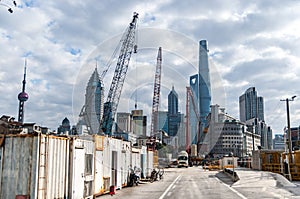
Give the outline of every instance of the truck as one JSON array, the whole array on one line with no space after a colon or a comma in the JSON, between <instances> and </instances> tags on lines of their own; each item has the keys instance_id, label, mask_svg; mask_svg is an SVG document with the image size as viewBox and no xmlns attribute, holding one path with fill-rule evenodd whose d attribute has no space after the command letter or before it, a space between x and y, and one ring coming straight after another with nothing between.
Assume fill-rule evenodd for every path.
<instances>
[{"instance_id":1,"label":"truck","mask_svg":"<svg viewBox=\"0 0 300 199\"><path fill-rule=\"evenodd\" d=\"M178 153L178 158L177 156L178 164L178 168L183 167L184 167L188 168L189 164L189 162L188 153L186 151L182 151Z\"/></svg>"}]
</instances>

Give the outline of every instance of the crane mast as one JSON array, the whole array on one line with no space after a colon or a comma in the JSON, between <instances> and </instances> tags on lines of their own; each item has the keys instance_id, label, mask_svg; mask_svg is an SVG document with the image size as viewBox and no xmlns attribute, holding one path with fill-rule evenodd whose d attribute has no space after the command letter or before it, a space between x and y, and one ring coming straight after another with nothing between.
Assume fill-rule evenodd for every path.
<instances>
[{"instance_id":1,"label":"crane mast","mask_svg":"<svg viewBox=\"0 0 300 199\"><path fill-rule=\"evenodd\" d=\"M157 58L157 62L155 74L154 89L153 99L152 108L152 112L151 131L151 136L154 136L155 132L155 131L159 130L157 129L158 121L158 112L160 97L160 93L161 77L161 73L162 55L162 48L160 47L159 46Z\"/></svg>"},{"instance_id":2,"label":"crane mast","mask_svg":"<svg viewBox=\"0 0 300 199\"><path fill-rule=\"evenodd\" d=\"M138 13L135 12L132 20L122 37L120 43L122 43L120 52L114 74L108 94L107 100L104 104L104 110L103 117L100 124L100 130L108 135L112 135L112 128L120 97L122 89L125 79L128 67L132 52L136 51L135 40L137 21L138 17Z\"/></svg>"}]
</instances>

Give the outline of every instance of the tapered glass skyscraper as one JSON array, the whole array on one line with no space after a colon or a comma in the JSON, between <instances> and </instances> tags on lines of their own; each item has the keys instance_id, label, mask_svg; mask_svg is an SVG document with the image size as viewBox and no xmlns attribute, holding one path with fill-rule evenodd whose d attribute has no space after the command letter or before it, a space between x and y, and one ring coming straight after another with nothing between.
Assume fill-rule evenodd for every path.
<instances>
[{"instance_id":1,"label":"tapered glass skyscraper","mask_svg":"<svg viewBox=\"0 0 300 199\"><path fill-rule=\"evenodd\" d=\"M85 103L82 109L80 115L82 121L83 119L83 123L87 126L88 132L90 134L97 134L99 131L100 122L103 115L104 93L104 88L99 77L99 76L98 72L96 67L90 78L86 88L85 101Z\"/></svg>"},{"instance_id":2,"label":"tapered glass skyscraper","mask_svg":"<svg viewBox=\"0 0 300 199\"><path fill-rule=\"evenodd\" d=\"M180 114L178 111L178 95L176 91L174 89L174 85L168 96L168 135L171 136L176 136L179 128L180 122L181 121Z\"/></svg>"},{"instance_id":3,"label":"tapered glass skyscraper","mask_svg":"<svg viewBox=\"0 0 300 199\"><path fill-rule=\"evenodd\" d=\"M211 91L210 78L208 60L208 54L207 41L202 39L199 43L199 69L198 73L199 77L199 104L201 123L205 125L206 125L206 117L209 113L210 112L211 98Z\"/></svg>"}]
</instances>

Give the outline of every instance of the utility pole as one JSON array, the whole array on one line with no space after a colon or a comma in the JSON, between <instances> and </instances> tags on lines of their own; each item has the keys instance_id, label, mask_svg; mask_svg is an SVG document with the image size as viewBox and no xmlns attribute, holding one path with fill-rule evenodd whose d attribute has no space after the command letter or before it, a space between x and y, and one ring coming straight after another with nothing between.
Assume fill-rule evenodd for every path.
<instances>
[{"instance_id":1,"label":"utility pole","mask_svg":"<svg viewBox=\"0 0 300 199\"><path fill-rule=\"evenodd\" d=\"M290 169L290 166L292 162L293 164L292 149L292 142L291 137L290 120L289 105L289 101L295 101L293 100L297 97L295 96L294 95L291 99L287 98L283 100L279 100L281 101L285 101L286 103L287 117L288 135L287 134L288 139L287 143L288 149L288 174L291 181Z\"/></svg>"}]
</instances>

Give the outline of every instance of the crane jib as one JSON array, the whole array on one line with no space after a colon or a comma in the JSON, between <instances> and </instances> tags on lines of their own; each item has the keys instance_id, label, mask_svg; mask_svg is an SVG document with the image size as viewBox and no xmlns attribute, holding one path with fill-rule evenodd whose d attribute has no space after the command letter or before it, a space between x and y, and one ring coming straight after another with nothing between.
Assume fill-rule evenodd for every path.
<instances>
[{"instance_id":1,"label":"crane jib","mask_svg":"<svg viewBox=\"0 0 300 199\"><path fill-rule=\"evenodd\" d=\"M106 103L104 104L104 108L103 117L100 124L100 129L103 133L108 135L112 135L112 128L116 112L120 98L128 67L132 52L136 52L137 48L135 44L134 46L136 30L136 25L138 17L138 13L135 12L132 20L122 37L120 42L122 44L114 74L109 91Z\"/></svg>"}]
</instances>

